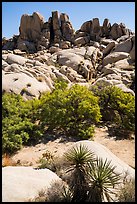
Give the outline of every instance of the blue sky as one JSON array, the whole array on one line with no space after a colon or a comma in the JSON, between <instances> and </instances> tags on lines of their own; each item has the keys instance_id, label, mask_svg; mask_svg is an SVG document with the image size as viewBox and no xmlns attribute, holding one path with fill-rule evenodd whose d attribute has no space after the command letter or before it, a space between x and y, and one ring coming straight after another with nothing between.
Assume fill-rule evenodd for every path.
<instances>
[{"instance_id":1,"label":"blue sky","mask_svg":"<svg viewBox=\"0 0 137 204\"><path fill-rule=\"evenodd\" d=\"M111 25L114 23L123 23L130 29L134 32L135 30L135 2L2 2L2 37L5 37L9 38L13 36L14 34L18 35L19 33L19 28L21 16L24 14L28 14L32 15L33 12L39 12L44 18L46 22L50 16L52 11L59 11L59 13L64 13L68 14L71 22L75 30L78 30L82 24L86 21L91 20L94 18L98 17L100 22L100 25L102 25L105 18L109 18Z\"/></svg>"}]
</instances>

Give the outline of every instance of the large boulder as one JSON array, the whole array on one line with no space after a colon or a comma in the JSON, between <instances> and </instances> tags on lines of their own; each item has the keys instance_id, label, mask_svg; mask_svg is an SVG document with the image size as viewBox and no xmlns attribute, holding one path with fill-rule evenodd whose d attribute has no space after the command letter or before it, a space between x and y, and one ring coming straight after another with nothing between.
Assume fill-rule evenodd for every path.
<instances>
[{"instance_id":1,"label":"large boulder","mask_svg":"<svg viewBox=\"0 0 137 204\"><path fill-rule=\"evenodd\" d=\"M53 11L52 14L52 19L53 27L54 33L56 30L60 30L60 22L59 15L58 11Z\"/></svg>"},{"instance_id":2,"label":"large boulder","mask_svg":"<svg viewBox=\"0 0 137 204\"><path fill-rule=\"evenodd\" d=\"M74 53L68 52L64 52L67 50L62 50L64 51L61 51L57 53L58 59L58 63L61 65L65 65L69 67L71 67L75 70L77 71L78 69L78 64L81 64L79 63L85 59L83 57L78 55Z\"/></svg>"},{"instance_id":3,"label":"large boulder","mask_svg":"<svg viewBox=\"0 0 137 204\"><path fill-rule=\"evenodd\" d=\"M131 89L127 87L124 83L119 83L121 84L117 84L116 86L121 89L125 92L130 93L134 96L135 96L135 92Z\"/></svg>"},{"instance_id":4,"label":"large boulder","mask_svg":"<svg viewBox=\"0 0 137 204\"><path fill-rule=\"evenodd\" d=\"M102 74L103 72L103 75L114 74L118 74L117 70L112 68L110 67L112 66L108 66L111 64L107 64L109 65L104 66L101 71Z\"/></svg>"},{"instance_id":5,"label":"large boulder","mask_svg":"<svg viewBox=\"0 0 137 204\"><path fill-rule=\"evenodd\" d=\"M34 12L32 15L28 15L26 14L22 15L19 29L20 34L20 38L24 40L33 41L35 42L40 39L41 31L43 27L44 23L44 19L43 16L41 16L38 12Z\"/></svg>"},{"instance_id":6,"label":"large boulder","mask_svg":"<svg viewBox=\"0 0 137 204\"><path fill-rule=\"evenodd\" d=\"M84 36L86 37L78 37L78 38L74 40L74 45L83 45L87 44L90 40L90 37L88 36Z\"/></svg>"},{"instance_id":7,"label":"large boulder","mask_svg":"<svg viewBox=\"0 0 137 204\"><path fill-rule=\"evenodd\" d=\"M124 178L125 175L128 174L128 178L136 179L135 178L135 169L134 169L127 164L123 161L120 159L115 155L107 148L103 145L94 141L91 141L85 140L83 141L79 141L75 143L72 147L81 145L85 145L88 149L94 153L96 157L102 158L103 162L104 161L107 159L109 161L111 161L111 165L115 166L116 167L115 170L116 173L121 174L121 178Z\"/></svg>"},{"instance_id":8,"label":"large boulder","mask_svg":"<svg viewBox=\"0 0 137 204\"><path fill-rule=\"evenodd\" d=\"M30 199L33 199L38 196L39 191L49 188L54 181L61 181L61 179L54 173L48 169L40 169L38 170L31 167L17 166L9 166L7 167L3 167L2 170L2 202L29 202Z\"/></svg>"},{"instance_id":9,"label":"large boulder","mask_svg":"<svg viewBox=\"0 0 137 204\"><path fill-rule=\"evenodd\" d=\"M20 65L24 65L26 63L27 59L21 56L13 54L8 54L7 58L7 62L10 64L16 63Z\"/></svg>"},{"instance_id":10,"label":"large boulder","mask_svg":"<svg viewBox=\"0 0 137 204\"><path fill-rule=\"evenodd\" d=\"M109 43L114 42L115 44L119 44L114 40L112 39L102 38L101 37L100 43L104 45L108 45Z\"/></svg>"},{"instance_id":11,"label":"large boulder","mask_svg":"<svg viewBox=\"0 0 137 204\"><path fill-rule=\"evenodd\" d=\"M33 52L31 53L36 52L36 48L33 42L30 42L26 40L23 40L19 38L18 40L17 47L19 50L29 52Z\"/></svg>"},{"instance_id":12,"label":"large boulder","mask_svg":"<svg viewBox=\"0 0 137 204\"><path fill-rule=\"evenodd\" d=\"M129 57L129 53L123 52L115 52L108 54L103 60L103 64L104 66L110 63L111 63L111 64L123 59L128 58Z\"/></svg>"},{"instance_id":13,"label":"large boulder","mask_svg":"<svg viewBox=\"0 0 137 204\"><path fill-rule=\"evenodd\" d=\"M104 56L108 55L115 46L115 42L111 42L111 44L110 42L104 50L103 49L103 54Z\"/></svg>"},{"instance_id":14,"label":"large boulder","mask_svg":"<svg viewBox=\"0 0 137 204\"><path fill-rule=\"evenodd\" d=\"M92 32L94 33L98 33L100 30L100 26L99 19L97 18L93 18L92 25Z\"/></svg>"},{"instance_id":15,"label":"large boulder","mask_svg":"<svg viewBox=\"0 0 137 204\"><path fill-rule=\"evenodd\" d=\"M112 39L116 40L122 36L123 35L122 31L121 26L116 23L114 23L111 28L110 35L112 38Z\"/></svg>"},{"instance_id":16,"label":"large boulder","mask_svg":"<svg viewBox=\"0 0 137 204\"><path fill-rule=\"evenodd\" d=\"M130 56L132 61L135 61L135 43L131 51L130 52Z\"/></svg>"},{"instance_id":17,"label":"large boulder","mask_svg":"<svg viewBox=\"0 0 137 204\"><path fill-rule=\"evenodd\" d=\"M59 12L57 11L53 11L52 14L52 21L53 31L54 41L55 43L59 43L62 35L61 33L60 26L60 19Z\"/></svg>"},{"instance_id":18,"label":"large boulder","mask_svg":"<svg viewBox=\"0 0 137 204\"><path fill-rule=\"evenodd\" d=\"M74 40L80 37L84 37L88 35L84 32L82 32L79 30L75 33Z\"/></svg>"},{"instance_id":19,"label":"large boulder","mask_svg":"<svg viewBox=\"0 0 137 204\"><path fill-rule=\"evenodd\" d=\"M8 73L4 71L2 71L2 91L11 92L22 95L24 99L31 99L36 97L37 98L39 97L42 92L51 91L50 87L49 87L51 83L50 81L51 79L46 77L46 76L43 77L43 79L41 82L42 77L37 79L32 75L35 74L36 76L36 72L32 73L28 71L22 70L22 73L21 71L18 73L12 72ZM44 80L44 77L46 78Z\"/></svg>"},{"instance_id":20,"label":"large boulder","mask_svg":"<svg viewBox=\"0 0 137 204\"><path fill-rule=\"evenodd\" d=\"M118 44L116 47L114 51L117 52L124 52L129 53L131 51L132 47L132 45L131 38L127 40Z\"/></svg>"},{"instance_id":21,"label":"large boulder","mask_svg":"<svg viewBox=\"0 0 137 204\"><path fill-rule=\"evenodd\" d=\"M107 19L104 19L104 20L102 28L102 36L108 37L109 35L109 34L111 27L111 23L110 25L109 19L105 18Z\"/></svg>"},{"instance_id":22,"label":"large boulder","mask_svg":"<svg viewBox=\"0 0 137 204\"><path fill-rule=\"evenodd\" d=\"M133 67L131 63L130 65L130 60L126 58L121 60L120 60L115 63L115 67L123 70L134 70L134 65Z\"/></svg>"},{"instance_id":23,"label":"large boulder","mask_svg":"<svg viewBox=\"0 0 137 204\"><path fill-rule=\"evenodd\" d=\"M67 14L63 13L60 14L61 28L63 39L71 42L73 39L74 34L74 30L72 25L70 21L69 22L69 18Z\"/></svg>"},{"instance_id":24,"label":"large boulder","mask_svg":"<svg viewBox=\"0 0 137 204\"><path fill-rule=\"evenodd\" d=\"M92 21L87 21L83 23L80 29L80 31L88 33L90 33L91 28L92 24Z\"/></svg>"},{"instance_id":25,"label":"large boulder","mask_svg":"<svg viewBox=\"0 0 137 204\"><path fill-rule=\"evenodd\" d=\"M98 41L99 39L99 37L101 33L101 29L100 25L99 20L98 18L93 18L92 23L90 34L91 40Z\"/></svg>"}]
</instances>

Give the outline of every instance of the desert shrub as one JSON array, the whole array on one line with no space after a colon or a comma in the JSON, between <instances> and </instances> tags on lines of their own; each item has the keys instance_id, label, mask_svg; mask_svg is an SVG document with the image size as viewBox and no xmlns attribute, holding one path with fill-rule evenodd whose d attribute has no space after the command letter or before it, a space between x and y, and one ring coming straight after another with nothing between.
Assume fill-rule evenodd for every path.
<instances>
[{"instance_id":1,"label":"desert shrub","mask_svg":"<svg viewBox=\"0 0 137 204\"><path fill-rule=\"evenodd\" d=\"M29 200L29 202L71 202L72 198L72 194L70 190L68 185L65 182L61 181L56 181L51 184L51 188L50 186L46 191L44 190L43 190L39 192L37 197L33 199Z\"/></svg>"},{"instance_id":2,"label":"desert shrub","mask_svg":"<svg viewBox=\"0 0 137 204\"><path fill-rule=\"evenodd\" d=\"M54 157L52 153L51 152L47 150L48 151L46 151L43 153L41 158L40 158L38 162L39 164L38 168L41 169L47 168L51 170L51 171L55 171L56 170L54 161Z\"/></svg>"},{"instance_id":3,"label":"desert shrub","mask_svg":"<svg viewBox=\"0 0 137 204\"><path fill-rule=\"evenodd\" d=\"M126 134L128 132L134 132L135 128L135 97L130 93L125 92L123 91L119 88L115 86L106 86L108 87L103 87L101 88L93 87L92 90L96 96L99 96L99 100L100 110L102 115L102 119L105 120L109 120L115 123L118 128L124 130L125 130Z\"/></svg>"},{"instance_id":4,"label":"desert shrub","mask_svg":"<svg viewBox=\"0 0 137 204\"><path fill-rule=\"evenodd\" d=\"M99 121L101 117L100 110L98 103L98 98L91 93L87 88L79 85L75 85L73 86L69 89L65 88L67 87L65 82L60 82L55 85L55 90L51 93L42 96L40 100L41 100L41 111L40 118L41 124L44 128L46 124L51 130L55 129L59 129L64 131L66 135L75 136L77 136L83 138L88 138L92 136L94 131L94 123L95 125Z\"/></svg>"},{"instance_id":5,"label":"desert shrub","mask_svg":"<svg viewBox=\"0 0 137 204\"><path fill-rule=\"evenodd\" d=\"M18 150L22 147L23 144L29 144L30 141L33 141L41 136L42 134L37 124L35 123L36 121L37 114L35 115L37 111L37 107L38 105L36 100L32 101L24 101L22 97L18 95L11 93L4 93L2 97L2 152L5 153L12 153Z\"/></svg>"},{"instance_id":6,"label":"desert shrub","mask_svg":"<svg viewBox=\"0 0 137 204\"><path fill-rule=\"evenodd\" d=\"M104 161L103 162L102 158L95 157L94 153L90 150L84 145L80 144L79 146L76 146L70 149L69 151L65 153L66 158L70 163L70 168L65 172L71 172L70 177L69 186L71 190L73 197L72 196L72 201L76 202L80 202L84 201L89 202L100 202L104 201L104 196L106 196L106 198L109 202L111 199L111 193L110 189L114 189L115 185L119 183L120 177L119 175L114 172L115 168L112 164L111 166L111 161L106 160Z\"/></svg>"},{"instance_id":7,"label":"desert shrub","mask_svg":"<svg viewBox=\"0 0 137 204\"><path fill-rule=\"evenodd\" d=\"M37 169L42 169L47 168L54 172L61 178L63 179L61 180L65 180L67 179L67 175L65 175L66 168L70 165L69 164L67 160L66 160L64 156L60 156L60 157L54 155L49 151L48 150L46 151L42 154L42 157L38 160L37 164L38 162L38 166Z\"/></svg>"},{"instance_id":8,"label":"desert shrub","mask_svg":"<svg viewBox=\"0 0 137 204\"><path fill-rule=\"evenodd\" d=\"M100 158L96 158L93 152L86 146L82 144L78 146L74 146L70 149L64 154L64 158L68 161L68 165L65 172L66 175L69 174L69 177L62 182L61 181L57 182L53 182L51 186L48 190L40 192L38 197L35 198L35 202L104 202L104 195L107 201L113 201L111 198L112 190L114 190L116 185L119 184L120 176L114 172L115 166L111 166L111 161L104 161Z\"/></svg>"},{"instance_id":9,"label":"desert shrub","mask_svg":"<svg viewBox=\"0 0 137 204\"><path fill-rule=\"evenodd\" d=\"M88 178L90 183L88 195L87 200L89 202L101 202L106 200L109 202L113 201L112 195L116 195L117 191L116 193L117 188L114 187L118 186L116 185L120 183L120 174L116 173L115 173L114 169L115 171L116 166L111 165L111 160L109 161L106 159L104 162L102 158L99 158L97 157L95 162L93 163L90 162L89 164L88 173ZM115 189L115 193L113 190Z\"/></svg>"},{"instance_id":10,"label":"desert shrub","mask_svg":"<svg viewBox=\"0 0 137 204\"><path fill-rule=\"evenodd\" d=\"M94 154L85 146L80 144L80 146L72 147L69 151L65 153L65 156L70 165L69 168L66 169L66 173L70 173L69 178L67 181L68 182L73 196L72 199L73 202L81 202L86 200L87 196L88 187L87 172L87 166L89 162L91 162L95 161Z\"/></svg>"},{"instance_id":11,"label":"desert shrub","mask_svg":"<svg viewBox=\"0 0 137 204\"><path fill-rule=\"evenodd\" d=\"M126 180L124 183L123 188L122 186L118 194L118 202L135 202L135 180Z\"/></svg>"}]
</instances>

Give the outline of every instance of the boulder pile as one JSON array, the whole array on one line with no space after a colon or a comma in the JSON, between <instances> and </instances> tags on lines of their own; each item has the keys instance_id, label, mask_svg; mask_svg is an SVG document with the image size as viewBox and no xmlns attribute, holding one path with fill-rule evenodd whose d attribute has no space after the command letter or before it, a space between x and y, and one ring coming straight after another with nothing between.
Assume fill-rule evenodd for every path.
<instances>
[{"instance_id":1,"label":"boulder pile","mask_svg":"<svg viewBox=\"0 0 137 204\"><path fill-rule=\"evenodd\" d=\"M67 14L63 13L59 14L59 11L53 11L51 17L45 22L43 16L37 12L35 12L31 15L26 14L22 15L20 23L19 31L19 35L14 36L13 39L7 40L4 37L3 42L3 49L13 49L17 48L23 51L34 52L41 50L46 49L52 46L59 46L62 50L73 46L74 45L84 45L92 42L93 41L100 41L102 37L108 38L114 40L116 40L122 36L129 36L133 34L132 30L127 29L125 25L122 23L119 24L115 23L112 26L108 18L104 19L103 25L101 26L98 18L93 18L93 19L82 24L79 30L75 31L71 23Z\"/></svg>"},{"instance_id":2,"label":"boulder pile","mask_svg":"<svg viewBox=\"0 0 137 204\"><path fill-rule=\"evenodd\" d=\"M111 25L108 19L105 19L102 26L100 25L98 17L83 23L79 30L75 31L71 23L67 14L61 13L60 15L58 11L53 11L51 16L46 23L40 13L34 12L32 16L26 14L22 15L19 30L19 36L15 35L10 39L2 38L2 76L3 82L2 87L3 91L18 93L22 94L24 98L29 99L40 96L42 92L54 90L54 83L56 79L64 79L68 84L72 85L76 83L90 87L96 85L101 85L102 83L106 85L116 85L126 92L131 92L134 96L135 86L135 34L128 29L126 27L123 23Z\"/></svg>"}]
</instances>

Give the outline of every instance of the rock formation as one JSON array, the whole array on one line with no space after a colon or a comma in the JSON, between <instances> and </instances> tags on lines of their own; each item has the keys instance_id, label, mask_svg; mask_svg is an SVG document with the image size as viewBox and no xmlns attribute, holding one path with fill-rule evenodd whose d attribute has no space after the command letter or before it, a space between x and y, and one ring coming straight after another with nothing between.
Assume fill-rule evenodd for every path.
<instances>
[{"instance_id":1,"label":"rock formation","mask_svg":"<svg viewBox=\"0 0 137 204\"><path fill-rule=\"evenodd\" d=\"M43 17L39 13L35 12L30 16L26 14L22 16L19 29L19 36L15 35L10 39L2 38L2 92L10 92L22 95L25 100L27 100L40 97L42 92L50 91L54 90L54 85L56 78L67 82L69 87L76 83L88 87L91 91L94 86L99 86L99 87L111 85L117 86L125 92L128 92L135 96L135 34L130 31L123 23L119 24L115 23L111 25L108 19L104 19L103 25L101 27L98 17L83 23L79 30L75 31L69 19L68 15L63 13L59 14L57 11L53 11L51 17L45 22ZM53 178L59 179L55 174L47 169L41 170L35 170L30 167L5 167L2 169L3 177L3 202L15 202L20 201L25 202L25 199L35 196L38 191L46 185L50 185L49 176L51 173ZM86 144L98 156L112 160L112 164L117 166L116 171L124 175L127 170L130 177L134 178L134 170L123 162L101 145L91 141L82 141L75 144ZM28 192L28 182L30 187Z\"/></svg>"},{"instance_id":2,"label":"rock formation","mask_svg":"<svg viewBox=\"0 0 137 204\"><path fill-rule=\"evenodd\" d=\"M45 22L43 17L39 13L35 12L31 16L26 14L22 16L19 29L19 36L15 35L10 39L2 38L2 75L3 79L2 90L10 92L21 93L26 100L35 97L39 97L43 91L52 91L54 88L54 82L57 78L62 79L71 85L74 83L79 83L87 86L88 87L103 83L110 85L110 84L118 86L123 90L131 93L134 95L135 88L134 84L135 66L135 34L130 31L123 23L110 25L109 19L105 18L102 26L101 26L97 17L82 24L79 30L75 32L67 14L63 13L59 14L59 11L53 11L51 17ZM32 84L29 87L28 84Z\"/></svg>"},{"instance_id":3,"label":"rock formation","mask_svg":"<svg viewBox=\"0 0 137 204\"><path fill-rule=\"evenodd\" d=\"M35 12L31 15L26 14L22 15L20 23L19 31L19 35L17 38L17 43L14 43L13 39L8 40L6 43L4 38L3 40L3 44L7 44L2 49L9 49L13 50L13 49L17 48L23 51L34 52L48 48L54 44L58 43L61 48L64 49L69 48L68 43L69 41L71 45L84 45L90 43L90 41L99 41L103 37L115 40L119 38L124 35L130 35L134 34L122 23L119 24L115 23L111 26L109 19L105 18L102 26L101 26L98 18L93 18L92 20L85 22L81 25L80 29L75 32L67 14L63 13L59 14L59 11L53 11L47 22L45 22L43 16L37 12ZM62 42L64 42L62 47Z\"/></svg>"}]
</instances>

